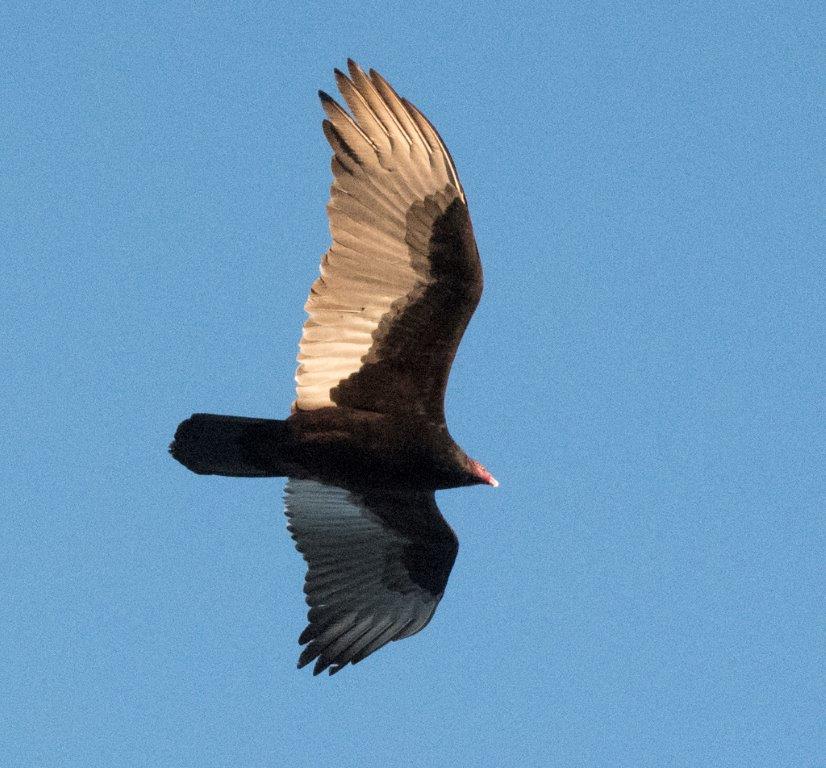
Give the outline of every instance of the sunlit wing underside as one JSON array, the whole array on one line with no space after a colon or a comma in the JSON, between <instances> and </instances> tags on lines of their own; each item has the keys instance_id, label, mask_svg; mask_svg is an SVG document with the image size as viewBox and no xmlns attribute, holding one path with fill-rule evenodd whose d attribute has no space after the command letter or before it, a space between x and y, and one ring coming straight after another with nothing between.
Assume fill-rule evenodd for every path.
<instances>
[{"instance_id":1,"label":"sunlit wing underside","mask_svg":"<svg viewBox=\"0 0 826 768\"><path fill-rule=\"evenodd\" d=\"M399 97L377 72L366 74L350 61L350 78L336 71L338 85L353 117L328 96L321 94L325 111L324 132L334 151L332 166L334 177L328 211L333 243L321 262L321 275L312 287L305 309L308 313L299 348L296 409L312 409L337 405L389 413L416 413L442 419L444 391L457 346L482 292L482 273L464 197L451 157L434 128L414 106Z\"/></svg>"}]
</instances>

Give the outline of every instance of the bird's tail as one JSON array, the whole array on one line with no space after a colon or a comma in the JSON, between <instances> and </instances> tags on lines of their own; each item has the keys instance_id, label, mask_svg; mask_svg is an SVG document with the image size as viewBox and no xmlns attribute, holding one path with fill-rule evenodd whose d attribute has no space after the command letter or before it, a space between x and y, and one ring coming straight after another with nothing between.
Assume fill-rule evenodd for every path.
<instances>
[{"instance_id":1,"label":"bird's tail","mask_svg":"<svg viewBox=\"0 0 826 768\"><path fill-rule=\"evenodd\" d=\"M207 414L194 414L179 425L169 449L173 457L193 472L200 474L213 474L238 477L270 477L285 476L296 473L295 465L290 461L290 430L287 421Z\"/></svg>"}]
</instances>

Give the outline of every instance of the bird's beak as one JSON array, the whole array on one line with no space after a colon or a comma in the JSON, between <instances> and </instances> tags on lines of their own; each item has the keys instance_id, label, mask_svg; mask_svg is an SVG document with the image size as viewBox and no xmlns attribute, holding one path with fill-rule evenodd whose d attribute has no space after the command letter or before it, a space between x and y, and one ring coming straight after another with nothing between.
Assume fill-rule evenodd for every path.
<instances>
[{"instance_id":1,"label":"bird's beak","mask_svg":"<svg viewBox=\"0 0 826 768\"><path fill-rule=\"evenodd\" d=\"M485 467L478 462L470 458L470 463L472 474L482 482L495 488L499 486L499 483Z\"/></svg>"}]
</instances>

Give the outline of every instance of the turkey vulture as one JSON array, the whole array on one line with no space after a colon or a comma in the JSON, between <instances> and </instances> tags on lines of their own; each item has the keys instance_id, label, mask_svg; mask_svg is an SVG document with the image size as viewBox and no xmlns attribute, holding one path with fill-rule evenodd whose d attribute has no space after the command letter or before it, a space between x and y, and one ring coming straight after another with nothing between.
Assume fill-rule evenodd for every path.
<instances>
[{"instance_id":1,"label":"turkey vulture","mask_svg":"<svg viewBox=\"0 0 826 768\"><path fill-rule=\"evenodd\" d=\"M333 181L328 209L333 244L321 260L321 274L310 290L298 357L297 398L286 421L196 413L179 425L169 452L195 473L245 477L288 477L285 499L288 528L308 565L305 586L309 624L300 637L299 668L315 660L314 675L328 668L330 674L358 662L389 642L415 634L427 624L443 594L458 548L457 539L435 503L435 490L497 482L482 465L468 457L452 439L445 424L444 397L452 359L482 292L482 271L463 189L444 143L427 119L373 70L367 74L349 60L349 77L336 69L336 81L351 114L325 93L319 93L326 116L322 129L333 150Z\"/></svg>"}]
</instances>

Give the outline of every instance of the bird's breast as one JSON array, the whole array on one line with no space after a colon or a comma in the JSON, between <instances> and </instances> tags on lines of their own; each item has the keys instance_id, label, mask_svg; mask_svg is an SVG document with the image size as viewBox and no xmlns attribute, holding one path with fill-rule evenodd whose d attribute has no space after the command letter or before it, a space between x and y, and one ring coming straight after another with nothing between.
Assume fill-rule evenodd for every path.
<instances>
[{"instance_id":1,"label":"bird's breast","mask_svg":"<svg viewBox=\"0 0 826 768\"><path fill-rule=\"evenodd\" d=\"M455 446L445 428L414 417L401 417L342 408L324 408L311 411L298 411L290 417L296 459L312 477L321 481L353 488L399 488L429 491L462 485L461 468L455 457Z\"/></svg>"}]
</instances>

